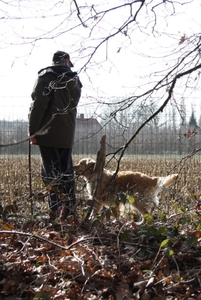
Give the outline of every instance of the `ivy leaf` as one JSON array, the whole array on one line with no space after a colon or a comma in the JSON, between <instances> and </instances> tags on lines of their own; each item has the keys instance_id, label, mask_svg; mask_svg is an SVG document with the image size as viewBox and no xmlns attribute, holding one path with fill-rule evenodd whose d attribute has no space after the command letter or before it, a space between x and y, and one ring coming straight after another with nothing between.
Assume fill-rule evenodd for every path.
<instances>
[{"instance_id":1,"label":"ivy leaf","mask_svg":"<svg viewBox=\"0 0 201 300\"><path fill-rule=\"evenodd\" d=\"M163 252L164 255L168 256L172 256L174 253L175 252L171 249L165 248Z\"/></svg>"},{"instance_id":2,"label":"ivy leaf","mask_svg":"<svg viewBox=\"0 0 201 300\"><path fill-rule=\"evenodd\" d=\"M169 241L169 239L166 239L162 241L160 245L161 248L165 246L166 246Z\"/></svg>"},{"instance_id":3,"label":"ivy leaf","mask_svg":"<svg viewBox=\"0 0 201 300\"><path fill-rule=\"evenodd\" d=\"M192 237L189 237L186 241L187 246L190 247L193 245L197 244L198 240L199 239L195 236L190 236Z\"/></svg>"},{"instance_id":4,"label":"ivy leaf","mask_svg":"<svg viewBox=\"0 0 201 300\"><path fill-rule=\"evenodd\" d=\"M112 214L115 216L116 219L118 217L118 213L116 208L115 207L111 207Z\"/></svg>"},{"instance_id":5,"label":"ivy leaf","mask_svg":"<svg viewBox=\"0 0 201 300\"><path fill-rule=\"evenodd\" d=\"M34 298L37 299L50 299L50 296L46 293L45 293L39 292L41 293L37 293Z\"/></svg>"},{"instance_id":6,"label":"ivy leaf","mask_svg":"<svg viewBox=\"0 0 201 300\"><path fill-rule=\"evenodd\" d=\"M123 242L124 241L128 240L130 232L128 231L123 232L120 236L120 238Z\"/></svg>"},{"instance_id":7,"label":"ivy leaf","mask_svg":"<svg viewBox=\"0 0 201 300\"><path fill-rule=\"evenodd\" d=\"M118 194L119 197L121 201L125 206L127 199L127 198L126 194L121 192L121 193Z\"/></svg>"},{"instance_id":8,"label":"ivy leaf","mask_svg":"<svg viewBox=\"0 0 201 300\"><path fill-rule=\"evenodd\" d=\"M152 223L154 218L153 217L152 215L146 214L144 216L147 223L150 224Z\"/></svg>"},{"instance_id":9,"label":"ivy leaf","mask_svg":"<svg viewBox=\"0 0 201 300\"><path fill-rule=\"evenodd\" d=\"M133 196L130 196L128 197L130 204L134 204L136 200L135 199Z\"/></svg>"}]
</instances>

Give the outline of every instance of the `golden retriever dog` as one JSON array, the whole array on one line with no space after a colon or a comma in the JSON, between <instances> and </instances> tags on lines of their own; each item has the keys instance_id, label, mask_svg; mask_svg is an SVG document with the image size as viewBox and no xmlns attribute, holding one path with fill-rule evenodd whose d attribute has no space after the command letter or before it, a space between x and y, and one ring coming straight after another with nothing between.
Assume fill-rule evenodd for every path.
<instances>
[{"instance_id":1,"label":"golden retriever dog","mask_svg":"<svg viewBox=\"0 0 201 300\"><path fill-rule=\"evenodd\" d=\"M133 196L133 201L131 201L130 206L131 209L137 211L143 217L144 214L151 214L155 207L159 205L158 193L175 182L178 177L178 174L174 174L163 177L151 177L147 175L140 172L126 171L119 171L115 176L115 172L111 172L105 169L104 168L101 176L99 180L97 180L97 175L95 171L95 167L96 161L90 158L82 158L77 165L74 165L74 170L76 175L80 175L84 177L86 181L87 188L88 194L90 199L92 199L95 191L94 208L94 214L98 213L102 206L115 206L115 197L120 193L124 193L129 196Z\"/></svg>"}]
</instances>

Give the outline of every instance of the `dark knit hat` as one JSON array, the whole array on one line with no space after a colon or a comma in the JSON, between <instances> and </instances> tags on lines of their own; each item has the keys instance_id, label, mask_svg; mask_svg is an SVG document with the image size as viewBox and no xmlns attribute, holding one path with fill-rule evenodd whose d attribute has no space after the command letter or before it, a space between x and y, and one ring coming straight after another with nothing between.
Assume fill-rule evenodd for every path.
<instances>
[{"instance_id":1,"label":"dark knit hat","mask_svg":"<svg viewBox=\"0 0 201 300\"><path fill-rule=\"evenodd\" d=\"M70 55L67 53L62 51L58 51L54 53L53 57L52 61L53 59L53 63L58 64L64 60L64 59L68 59L70 63L70 67L74 67L74 66L70 60Z\"/></svg>"}]
</instances>

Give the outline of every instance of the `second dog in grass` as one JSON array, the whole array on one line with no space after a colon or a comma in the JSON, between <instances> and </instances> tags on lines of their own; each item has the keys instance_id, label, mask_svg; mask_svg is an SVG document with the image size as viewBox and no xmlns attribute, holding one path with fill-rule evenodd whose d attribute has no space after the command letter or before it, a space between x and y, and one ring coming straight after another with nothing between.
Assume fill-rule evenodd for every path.
<instances>
[{"instance_id":1,"label":"second dog in grass","mask_svg":"<svg viewBox=\"0 0 201 300\"><path fill-rule=\"evenodd\" d=\"M178 174L173 174L163 177L149 176L140 172L126 171L119 171L115 177L115 172L111 172L108 170L104 169L102 174L99 180L97 182L97 175L95 169L96 161L90 158L82 158L78 164L74 165L74 170L76 174L84 177L86 181L89 198L93 199L94 192L96 188L96 195L94 203L94 214L98 213L102 206L115 206L115 197L120 193L125 193L126 195L133 196L134 200L130 205L130 208L139 213L143 216L145 214L151 214L155 208L159 205L158 193L169 186L175 182L178 177Z\"/></svg>"}]
</instances>

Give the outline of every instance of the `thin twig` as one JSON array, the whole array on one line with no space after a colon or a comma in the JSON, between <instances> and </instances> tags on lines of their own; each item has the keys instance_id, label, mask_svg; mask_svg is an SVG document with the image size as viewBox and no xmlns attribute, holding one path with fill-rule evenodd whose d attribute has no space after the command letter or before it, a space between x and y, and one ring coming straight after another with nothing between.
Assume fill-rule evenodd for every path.
<instances>
[{"instance_id":1,"label":"thin twig","mask_svg":"<svg viewBox=\"0 0 201 300\"><path fill-rule=\"evenodd\" d=\"M77 11L77 15L80 21L83 26L83 27L87 28L87 26L82 20L80 16L80 14L81 14L77 3L76 0L73 0L74 3L76 7Z\"/></svg>"},{"instance_id":2,"label":"thin twig","mask_svg":"<svg viewBox=\"0 0 201 300\"><path fill-rule=\"evenodd\" d=\"M33 199L32 184L32 175L31 170L32 172L31 167L31 143L29 139L28 144L29 142L28 153L28 160L29 168L28 166L29 172L29 198L31 202L31 216L33 216Z\"/></svg>"}]
</instances>

